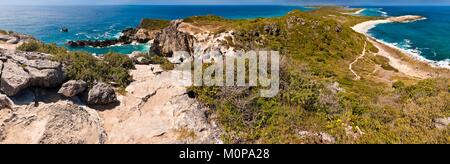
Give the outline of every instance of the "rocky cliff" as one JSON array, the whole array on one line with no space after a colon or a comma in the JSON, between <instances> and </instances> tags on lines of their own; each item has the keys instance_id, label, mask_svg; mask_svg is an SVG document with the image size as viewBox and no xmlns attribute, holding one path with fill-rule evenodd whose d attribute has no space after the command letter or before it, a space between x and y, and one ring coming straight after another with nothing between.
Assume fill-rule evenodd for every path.
<instances>
[{"instance_id":1,"label":"rocky cliff","mask_svg":"<svg viewBox=\"0 0 450 164\"><path fill-rule=\"evenodd\" d=\"M212 32L207 29L185 22L182 20L175 20L170 22L170 26L161 30L157 35L157 36L154 40L150 51L155 54L172 58L172 62L177 62L179 58L185 58L186 52L189 56L200 55L206 59L210 59L215 57L224 55L226 56L231 55L235 55L240 52L233 46L229 46L234 44L235 39L234 38L235 33L232 31L224 31L220 33L216 33ZM177 54L175 53L180 52Z\"/></svg>"}]
</instances>

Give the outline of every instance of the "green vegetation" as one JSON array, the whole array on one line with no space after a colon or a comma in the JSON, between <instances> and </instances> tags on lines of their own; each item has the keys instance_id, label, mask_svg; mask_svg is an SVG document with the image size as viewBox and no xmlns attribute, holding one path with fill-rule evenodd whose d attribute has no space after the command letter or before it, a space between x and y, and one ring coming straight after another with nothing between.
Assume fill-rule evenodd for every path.
<instances>
[{"instance_id":1,"label":"green vegetation","mask_svg":"<svg viewBox=\"0 0 450 164\"><path fill-rule=\"evenodd\" d=\"M0 30L0 34L4 35L7 34L8 34L8 32L4 30Z\"/></svg>"},{"instance_id":2,"label":"green vegetation","mask_svg":"<svg viewBox=\"0 0 450 164\"><path fill-rule=\"evenodd\" d=\"M376 64L380 65L383 69L388 70L389 70L393 71L398 72L398 70L394 68L390 65L389 64L389 59L386 58L382 56L376 55L378 56L372 56L371 58Z\"/></svg>"},{"instance_id":3,"label":"green vegetation","mask_svg":"<svg viewBox=\"0 0 450 164\"><path fill-rule=\"evenodd\" d=\"M176 66L164 57L158 55L146 53L141 53L133 57L136 59L142 57L144 58L144 63L152 64L156 64L161 66L162 69L166 71L171 70L173 70L175 67ZM137 62L139 61L134 61Z\"/></svg>"},{"instance_id":4,"label":"green vegetation","mask_svg":"<svg viewBox=\"0 0 450 164\"><path fill-rule=\"evenodd\" d=\"M132 81L132 77L130 76L128 71L133 68L134 68L134 64L127 56L119 54L113 53L106 54L103 59L99 59L87 53L83 52L68 52L65 48L56 46L55 44L46 44L36 41L31 41L31 42L23 44L17 48L20 50L25 51L35 51L45 53L52 54L54 60L64 63L66 69L65 72L69 79L79 80L83 80L87 82L91 85L96 81L100 81L110 83L114 83L122 87L126 87Z\"/></svg>"},{"instance_id":5,"label":"green vegetation","mask_svg":"<svg viewBox=\"0 0 450 164\"><path fill-rule=\"evenodd\" d=\"M450 143L450 129L438 130L433 123L433 118L450 117L450 78L439 78L422 80L406 77L396 77L398 70L390 66L387 58L370 54L355 64L355 69L363 78L355 81L354 75L348 70L348 65L362 53L366 37L353 31L350 27L358 23L377 18L371 17L358 17L342 14L343 10L335 7L325 7L308 12L294 11L283 17L245 20L229 20L215 16L200 16L187 18L183 21L209 29L216 34L229 30L234 30L234 40L226 37L223 44L245 50L269 49L279 51L281 55L280 90L279 94L272 98L263 98L259 96L260 87L189 87L188 93L212 109L208 114L216 116L224 132L222 139L227 143L324 143L321 139L313 136L301 136L301 132L306 131L314 133L325 132L335 137L337 143ZM31 42L18 47L24 51L36 51L53 54L55 60L63 62L66 66L69 78L86 80L91 83L97 81L114 82L121 86L120 93L126 94L124 87L132 81L128 71L134 67L131 60L119 54L110 53L99 59L88 54L80 52L69 52L65 49L54 45L48 45L37 42ZM150 64L160 64L163 70L172 70L175 66L164 58L156 55L141 54L136 57L144 57ZM158 29L168 26L168 21L144 19L142 26L150 30ZM389 77L371 75L378 64ZM191 132L180 129L182 138L194 137ZM369 43L367 48L369 52L378 52L377 48ZM351 134L357 132L359 128L362 134L356 137Z\"/></svg>"},{"instance_id":6,"label":"green vegetation","mask_svg":"<svg viewBox=\"0 0 450 164\"><path fill-rule=\"evenodd\" d=\"M170 25L170 21L165 20L151 19L143 19L141 22L140 27L150 31L155 30L163 29L164 28L169 26Z\"/></svg>"},{"instance_id":7,"label":"green vegetation","mask_svg":"<svg viewBox=\"0 0 450 164\"><path fill-rule=\"evenodd\" d=\"M219 17L192 17L185 20L199 26L209 27L213 25L217 29L235 30L235 42L224 41L224 44L245 50L264 49L279 50L282 56L280 93L274 98L259 98L259 87L192 87L188 90L200 101L212 109L211 114L216 115L224 131L223 140L228 143L322 143L321 139L301 136L299 133L303 131L316 132L325 132L335 137L337 143L450 143L450 130L436 130L431 119L450 116L450 104L449 79L432 79L420 81L409 78L408 83L400 81L394 82L381 82L366 75L360 80L355 80L353 75L348 69L348 65L361 54L366 40L364 36L353 31L350 27L358 23L376 18L370 17L358 17L342 14L341 8L331 7L326 7L308 12L293 11L286 16L275 18L244 20L225 20ZM358 68L367 69L380 65L385 70L397 71L388 64L388 59L381 57L367 57L358 63ZM348 127L355 129L361 129L363 135L356 137L349 135ZM378 51L370 42L367 49L372 52Z\"/></svg>"}]
</instances>

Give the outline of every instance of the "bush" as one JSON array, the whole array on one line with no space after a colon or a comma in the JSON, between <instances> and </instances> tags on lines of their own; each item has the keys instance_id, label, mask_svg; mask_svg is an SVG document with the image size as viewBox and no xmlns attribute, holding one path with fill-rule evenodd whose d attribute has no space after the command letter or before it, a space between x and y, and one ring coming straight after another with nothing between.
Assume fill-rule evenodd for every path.
<instances>
[{"instance_id":1,"label":"bush","mask_svg":"<svg viewBox=\"0 0 450 164\"><path fill-rule=\"evenodd\" d=\"M0 30L0 34L4 35L7 34L8 34L8 32L4 30Z\"/></svg>"},{"instance_id":2,"label":"bush","mask_svg":"<svg viewBox=\"0 0 450 164\"><path fill-rule=\"evenodd\" d=\"M128 56L121 54L111 52L103 56L103 61L108 64L112 66L113 67L119 67L127 69L133 69L135 68L134 63Z\"/></svg>"},{"instance_id":3,"label":"bush","mask_svg":"<svg viewBox=\"0 0 450 164\"><path fill-rule=\"evenodd\" d=\"M31 42L24 44L20 45L17 49L23 51L30 52L34 51L38 51L40 47L44 47L44 44L37 41L31 41ZM42 52L41 50L40 52Z\"/></svg>"},{"instance_id":4,"label":"bush","mask_svg":"<svg viewBox=\"0 0 450 164\"><path fill-rule=\"evenodd\" d=\"M24 51L34 51L51 54L53 55L53 60L63 63L65 67L65 72L67 77L72 80L83 80L87 82L91 87L95 81L100 81L108 83L115 83L121 87L125 87L132 82L132 78L129 74L129 70L134 68L134 64L127 56L114 53L110 53L104 56L103 59L99 59L96 57L84 52L68 52L65 48L56 46L55 44L46 44L36 41L31 41L31 42L22 44L18 49Z\"/></svg>"},{"instance_id":5,"label":"bush","mask_svg":"<svg viewBox=\"0 0 450 164\"><path fill-rule=\"evenodd\" d=\"M175 67L175 65L169 61L168 60L164 60L162 64L161 63L161 68L165 71L173 70Z\"/></svg>"},{"instance_id":6,"label":"bush","mask_svg":"<svg viewBox=\"0 0 450 164\"><path fill-rule=\"evenodd\" d=\"M149 19L144 19L141 21L140 28L144 28L144 29L152 31L153 30L157 30L165 28L169 26L170 25L170 21L165 20Z\"/></svg>"}]
</instances>

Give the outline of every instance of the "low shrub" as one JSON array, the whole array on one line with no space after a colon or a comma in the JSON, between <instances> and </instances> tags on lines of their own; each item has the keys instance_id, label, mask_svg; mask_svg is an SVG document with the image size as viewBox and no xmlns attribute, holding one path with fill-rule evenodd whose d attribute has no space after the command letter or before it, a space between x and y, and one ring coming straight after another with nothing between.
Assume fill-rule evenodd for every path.
<instances>
[{"instance_id":1,"label":"low shrub","mask_svg":"<svg viewBox=\"0 0 450 164\"><path fill-rule=\"evenodd\" d=\"M25 43L18 47L19 50L26 51L30 52L33 51L51 54L53 55L53 60L63 63L65 67L65 72L67 77L72 80L83 80L87 82L91 87L95 81L100 81L110 83L115 83L121 87L125 87L132 82L132 78L130 74L129 75L129 70L134 68L134 63L126 56L115 53L111 53L107 54L101 59L94 56L85 52L70 52L65 49L54 44L46 44L36 41L30 41L32 42Z\"/></svg>"}]
</instances>

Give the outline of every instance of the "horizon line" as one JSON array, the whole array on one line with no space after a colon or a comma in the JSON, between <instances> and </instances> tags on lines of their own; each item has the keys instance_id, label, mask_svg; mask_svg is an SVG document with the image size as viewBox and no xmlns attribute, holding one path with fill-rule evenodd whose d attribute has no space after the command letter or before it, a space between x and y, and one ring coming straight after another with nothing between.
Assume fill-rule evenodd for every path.
<instances>
[{"instance_id":1,"label":"horizon line","mask_svg":"<svg viewBox=\"0 0 450 164\"><path fill-rule=\"evenodd\" d=\"M387 5L367 4L368 5L358 4L353 5L347 4L185 4L181 3L183 4L11 4L1 5L0 7L3 6L295 6L310 7L331 6L340 6L344 7L349 6L387 6L385 7L394 6L439 6L446 7L450 6L450 4L441 5L437 4L422 4L424 5L418 4L391 4Z\"/></svg>"}]
</instances>

